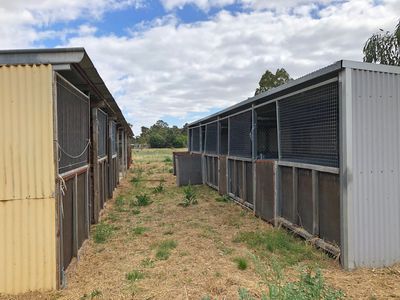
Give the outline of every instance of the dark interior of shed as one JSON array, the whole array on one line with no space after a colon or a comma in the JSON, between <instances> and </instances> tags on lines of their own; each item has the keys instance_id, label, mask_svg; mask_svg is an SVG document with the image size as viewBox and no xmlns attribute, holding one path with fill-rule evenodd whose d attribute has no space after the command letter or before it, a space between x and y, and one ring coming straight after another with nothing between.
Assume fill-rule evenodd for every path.
<instances>
[{"instance_id":1,"label":"dark interior of shed","mask_svg":"<svg viewBox=\"0 0 400 300\"><path fill-rule=\"evenodd\" d=\"M256 110L257 120L257 159L278 159L278 148L277 125L276 103L272 103L261 107Z\"/></svg>"}]
</instances>

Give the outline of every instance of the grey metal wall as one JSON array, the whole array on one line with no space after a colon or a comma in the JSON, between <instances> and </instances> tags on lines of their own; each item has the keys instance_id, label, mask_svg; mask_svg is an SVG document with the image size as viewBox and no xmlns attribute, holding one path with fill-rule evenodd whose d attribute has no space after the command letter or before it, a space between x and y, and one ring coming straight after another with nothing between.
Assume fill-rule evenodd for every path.
<instances>
[{"instance_id":1,"label":"grey metal wall","mask_svg":"<svg viewBox=\"0 0 400 300\"><path fill-rule=\"evenodd\" d=\"M348 177L342 188L344 192L344 208L343 212L344 220L344 228L349 228L345 233L347 267L351 268L362 266L384 266L400 261L400 161L399 157L400 145L400 75L371 71L352 69L347 69L343 77L344 94L343 112L344 124L344 146L343 175Z\"/></svg>"}]
</instances>

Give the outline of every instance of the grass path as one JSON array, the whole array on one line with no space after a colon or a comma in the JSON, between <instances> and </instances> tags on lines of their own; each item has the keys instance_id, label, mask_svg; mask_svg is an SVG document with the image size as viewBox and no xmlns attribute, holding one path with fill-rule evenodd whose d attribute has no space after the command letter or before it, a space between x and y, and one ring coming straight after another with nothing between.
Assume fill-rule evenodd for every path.
<instances>
[{"instance_id":1,"label":"grass path","mask_svg":"<svg viewBox=\"0 0 400 300\"><path fill-rule=\"evenodd\" d=\"M171 173L171 150L143 150L134 153L134 165L127 178L122 183L114 199L108 203L99 224L93 227L90 240L84 245L78 263L74 262L68 270L68 284L66 289L57 292L25 294L16 299L209 299L260 299L263 293L267 293L269 285L281 296L288 296L275 299L301 299L302 293L328 293L340 299L341 289L348 297L370 299L400 298L400 267L375 270L359 270L350 273L340 269L338 263L283 230L274 228L253 216L252 212L244 210L206 186L194 187L197 204L184 207L180 205L185 196L184 189L175 186L175 179ZM308 270L315 276L315 271L321 269L327 284L319 282L320 277L309 277ZM303 273L303 282L297 279Z\"/></svg>"}]
</instances>

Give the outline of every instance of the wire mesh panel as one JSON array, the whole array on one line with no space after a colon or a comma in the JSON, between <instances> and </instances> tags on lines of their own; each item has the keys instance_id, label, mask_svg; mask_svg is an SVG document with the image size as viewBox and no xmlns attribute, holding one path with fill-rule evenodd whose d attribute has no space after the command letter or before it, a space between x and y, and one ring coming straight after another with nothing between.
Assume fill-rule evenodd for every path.
<instances>
[{"instance_id":1,"label":"wire mesh panel","mask_svg":"<svg viewBox=\"0 0 400 300\"><path fill-rule=\"evenodd\" d=\"M252 154L251 130L252 128L252 115L251 111L250 111L231 117L230 118L229 148L229 155L233 156L251 158Z\"/></svg>"},{"instance_id":2,"label":"wire mesh panel","mask_svg":"<svg viewBox=\"0 0 400 300\"><path fill-rule=\"evenodd\" d=\"M217 126L217 122L213 122L215 123L207 124L206 127L206 139L205 144L206 142L205 152L211 154L216 154L217 152L217 133L218 129Z\"/></svg>"},{"instance_id":3,"label":"wire mesh panel","mask_svg":"<svg viewBox=\"0 0 400 300\"><path fill-rule=\"evenodd\" d=\"M88 164L89 152L89 101L87 97L78 91L68 82L58 76L57 81L57 116L59 159L59 172L62 173L75 169Z\"/></svg>"},{"instance_id":4,"label":"wire mesh panel","mask_svg":"<svg viewBox=\"0 0 400 300\"><path fill-rule=\"evenodd\" d=\"M192 138L193 132L192 128L191 130L190 128L188 131L188 149L189 151L193 151L192 143L193 137ZM175 173L174 174L175 176Z\"/></svg>"},{"instance_id":5,"label":"wire mesh panel","mask_svg":"<svg viewBox=\"0 0 400 300\"><path fill-rule=\"evenodd\" d=\"M223 155L227 155L228 153L228 121L227 119L225 120L220 121L220 129L219 133L220 137L219 154Z\"/></svg>"},{"instance_id":6,"label":"wire mesh panel","mask_svg":"<svg viewBox=\"0 0 400 300\"><path fill-rule=\"evenodd\" d=\"M112 121L111 124L111 151L112 155L116 155L117 153L117 135L116 122Z\"/></svg>"},{"instance_id":7,"label":"wire mesh panel","mask_svg":"<svg viewBox=\"0 0 400 300\"><path fill-rule=\"evenodd\" d=\"M287 98L279 102L280 141L281 157L284 160L329 166L338 167L339 163L338 146L338 84L335 82Z\"/></svg>"},{"instance_id":8,"label":"wire mesh panel","mask_svg":"<svg viewBox=\"0 0 400 300\"><path fill-rule=\"evenodd\" d=\"M264 106L256 110L257 118L257 158L262 159L274 159L278 158L278 150L277 127L276 106L275 102Z\"/></svg>"},{"instance_id":9,"label":"wire mesh panel","mask_svg":"<svg viewBox=\"0 0 400 300\"><path fill-rule=\"evenodd\" d=\"M106 156L107 154L107 114L101 110L99 108L98 113L98 155L100 158Z\"/></svg>"},{"instance_id":10,"label":"wire mesh panel","mask_svg":"<svg viewBox=\"0 0 400 300\"><path fill-rule=\"evenodd\" d=\"M192 143L193 147L192 151L200 152L200 128L198 127L192 129L192 136L193 140Z\"/></svg>"}]
</instances>

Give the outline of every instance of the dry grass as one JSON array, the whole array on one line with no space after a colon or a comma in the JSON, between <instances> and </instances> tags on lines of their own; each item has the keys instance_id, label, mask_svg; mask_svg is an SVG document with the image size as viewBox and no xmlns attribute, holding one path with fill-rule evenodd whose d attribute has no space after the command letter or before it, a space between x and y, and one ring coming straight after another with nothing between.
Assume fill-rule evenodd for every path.
<instances>
[{"instance_id":1,"label":"dry grass","mask_svg":"<svg viewBox=\"0 0 400 300\"><path fill-rule=\"evenodd\" d=\"M30 293L16 297L2 298L3 299L203 299L238 299L238 288L246 288L255 299L268 289L265 281L270 279L269 271L278 268L284 278L291 280L296 279L301 269L309 267L320 268L328 284L343 291L348 298L361 299L377 299L400 298L400 266L371 270L362 269L351 272L342 271L337 262L327 258L320 252L291 237L286 239L284 234L278 233L268 224L254 217L251 212L243 209L231 202L217 201L218 196L216 192L205 186L195 187L199 204L186 207L178 206L184 197L183 189L175 186L175 179L170 172L172 165L166 157L171 156L171 150L142 150L134 153L135 164L127 179L123 181L117 192L117 196L107 204L102 216L102 224L107 224L114 230L102 243L94 243L93 236L83 247L78 264L74 262L67 271L68 277L67 288L61 291L44 293ZM136 196L144 193L151 198L151 204L146 206L131 205L136 201ZM242 270L238 270L237 257L246 260L247 266ZM153 192L156 186L164 179L162 192ZM131 183L132 177L141 178L138 182ZM290 254L284 249L290 242ZM260 233L267 233L266 237L257 238ZM168 255L157 254L161 251L167 251ZM264 247L263 242L273 245Z\"/></svg>"}]
</instances>

